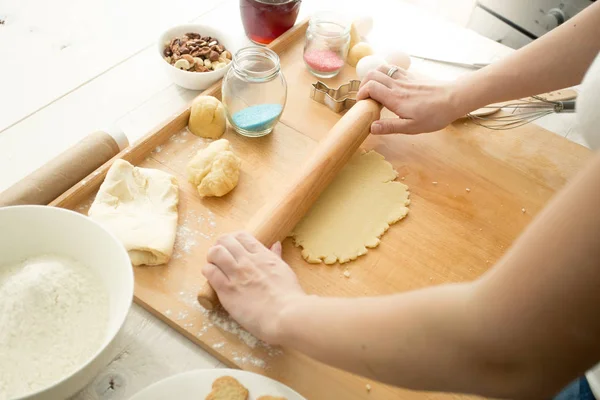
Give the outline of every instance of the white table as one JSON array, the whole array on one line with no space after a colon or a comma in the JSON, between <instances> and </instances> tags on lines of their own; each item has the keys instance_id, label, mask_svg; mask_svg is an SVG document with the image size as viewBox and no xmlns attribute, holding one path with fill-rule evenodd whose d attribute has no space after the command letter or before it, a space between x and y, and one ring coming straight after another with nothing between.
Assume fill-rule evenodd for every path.
<instances>
[{"instance_id":1,"label":"white table","mask_svg":"<svg viewBox=\"0 0 600 400\"><path fill-rule=\"evenodd\" d=\"M160 32L171 25L192 21L228 28L244 42L237 0L107 0L100 2L93 0L26 0L18 1L0 0L0 18L6 21L0 28L0 155L0 191L17 181L89 133L115 125L124 130L132 143L199 94L172 85L161 70L154 43ZM139 307L134 305L127 320L111 363L76 399L125 399L152 383L179 372L199 368L214 368L223 366L218 361ZM511 50L463 28L450 24L399 0L370 0L371 8L365 12L365 2L344 0L304 1L301 18L318 8L325 9L340 6L356 15L372 14L376 25L368 40L378 49L396 47L415 54L477 62L489 62L509 54ZM438 79L450 79L469 71L414 59L413 68ZM547 128L581 143L570 117L549 117L540 123Z\"/></svg>"}]
</instances>

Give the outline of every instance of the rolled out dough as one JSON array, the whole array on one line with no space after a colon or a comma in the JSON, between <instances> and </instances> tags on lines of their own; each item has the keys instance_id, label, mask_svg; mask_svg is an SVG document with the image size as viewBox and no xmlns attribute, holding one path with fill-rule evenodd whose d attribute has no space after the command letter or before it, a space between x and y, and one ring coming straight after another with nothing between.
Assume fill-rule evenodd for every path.
<instances>
[{"instance_id":1,"label":"rolled out dough","mask_svg":"<svg viewBox=\"0 0 600 400\"><path fill-rule=\"evenodd\" d=\"M356 153L319 198L306 215L296 226L290 234L296 245L303 247L302 255L309 263L319 263L332 264L336 262L345 263L367 253L367 248L374 248L379 244L380 238L392 224L404 218L408 214L409 195L408 186L393 180L398 176L391 164L385 160L383 156L374 151L364 153Z\"/></svg>"},{"instance_id":2,"label":"rolled out dough","mask_svg":"<svg viewBox=\"0 0 600 400\"><path fill-rule=\"evenodd\" d=\"M165 172L159 170L135 167L126 161L118 159L110 168L89 211L88 215L105 227L119 238L128 252L133 265L159 265L168 262L172 254L176 232L178 216L177 210L178 200L178 185L175 177Z\"/></svg>"}]
</instances>

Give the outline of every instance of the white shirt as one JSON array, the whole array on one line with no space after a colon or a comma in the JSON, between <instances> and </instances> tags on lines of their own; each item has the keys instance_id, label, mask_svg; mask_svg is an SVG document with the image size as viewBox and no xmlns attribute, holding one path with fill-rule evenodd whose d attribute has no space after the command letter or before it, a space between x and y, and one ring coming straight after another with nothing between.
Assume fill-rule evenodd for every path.
<instances>
[{"instance_id":1,"label":"white shirt","mask_svg":"<svg viewBox=\"0 0 600 400\"><path fill-rule=\"evenodd\" d=\"M576 105L577 121L581 132L592 149L596 150L600 149L600 53L588 70L581 86ZM594 368L587 372L586 376L595 398L600 399L600 363Z\"/></svg>"}]
</instances>

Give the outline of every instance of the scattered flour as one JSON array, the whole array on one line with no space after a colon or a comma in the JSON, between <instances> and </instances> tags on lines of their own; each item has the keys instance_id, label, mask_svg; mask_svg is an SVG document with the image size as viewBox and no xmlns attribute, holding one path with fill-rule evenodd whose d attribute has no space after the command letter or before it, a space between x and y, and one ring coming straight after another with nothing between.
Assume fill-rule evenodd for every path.
<instances>
[{"instance_id":1,"label":"scattered flour","mask_svg":"<svg viewBox=\"0 0 600 400\"><path fill-rule=\"evenodd\" d=\"M182 144L187 142L187 138L186 140L183 136L187 136L187 132L185 130L172 136L169 139L170 142L178 143Z\"/></svg>"},{"instance_id":2,"label":"scattered flour","mask_svg":"<svg viewBox=\"0 0 600 400\"><path fill-rule=\"evenodd\" d=\"M184 224L177 227L177 230L173 257L177 259L178 258L182 257L183 254L190 254L192 250L197 244L195 237L197 232L196 232L189 227Z\"/></svg>"},{"instance_id":3,"label":"scattered flour","mask_svg":"<svg viewBox=\"0 0 600 400\"><path fill-rule=\"evenodd\" d=\"M282 350L280 348L274 347L260 340L244 329L225 312L221 310L217 311L210 311L206 310L199 305L197 306L202 309L205 317L205 324L209 326L215 326L222 330L235 335L245 344L252 349L261 348L265 350L270 357L274 357L282 354Z\"/></svg>"},{"instance_id":4,"label":"scattered flour","mask_svg":"<svg viewBox=\"0 0 600 400\"><path fill-rule=\"evenodd\" d=\"M48 386L71 374L98 350L105 338L108 322L109 303L107 293L91 270L70 259L52 255L48 255L29 259L20 263L0 266L0 345L2 352L0 359L0 399L20 397Z\"/></svg>"},{"instance_id":5,"label":"scattered flour","mask_svg":"<svg viewBox=\"0 0 600 400\"><path fill-rule=\"evenodd\" d=\"M224 312L217 311L208 313L208 318L211 323L221 329L227 332L231 333L235 335L244 343L249 347L253 349L257 347L262 342L240 326L238 323L231 319L229 315Z\"/></svg>"},{"instance_id":6,"label":"scattered flour","mask_svg":"<svg viewBox=\"0 0 600 400\"><path fill-rule=\"evenodd\" d=\"M198 215L194 210L189 210L180 215L180 222L178 226L173 254L173 258L177 259L189 254L193 251L194 247L198 245L197 238L200 237L212 242L218 234L216 230L217 225L214 213L208 210L206 218L203 214Z\"/></svg>"},{"instance_id":7,"label":"scattered flour","mask_svg":"<svg viewBox=\"0 0 600 400\"><path fill-rule=\"evenodd\" d=\"M251 349L264 349L269 357L275 357L280 355L284 352L279 348L271 346L255 337L243 328L236 322L224 311L209 311L203 308L197 301L197 294L200 288L193 288L188 291L179 291L179 298L181 302L195 311L202 313L204 317L201 328L196 334L197 337L202 337L211 328L216 327L224 331L234 335ZM233 360L238 363L250 365L265 369L269 366L266 361L251 354L240 354L236 352L232 352ZM213 344L212 348L222 351L227 351L226 341ZM190 316L187 310L178 315L186 318ZM186 327L187 323L182 325ZM180 318L175 319L180 321Z\"/></svg>"},{"instance_id":8,"label":"scattered flour","mask_svg":"<svg viewBox=\"0 0 600 400\"><path fill-rule=\"evenodd\" d=\"M77 211L80 212L84 212L88 210L93 202L95 198L95 196L91 196L90 198L82 203L77 207Z\"/></svg>"},{"instance_id":9,"label":"scattered flour","mask_svg":"<svg viewBox=\"0 0 600 400\"><path fill-rule=\"evenodd\" d=\"M176 320L179 321L187 319L189 315L188 311L182 311L184 310L180 311L179 311L177 315Z\"/></svg>"},{"instance_id":10,"label":"scattered flour","mask_svg":"<svg viewBox=\"0 0 600 400\"><path fill-rule=\"evenodd\" d=\"M260 368L265 369L267 365L265 361L259 358L249 355L234 355L233 360L239 364L249 364Z\"/></svg>"}]
</instances>

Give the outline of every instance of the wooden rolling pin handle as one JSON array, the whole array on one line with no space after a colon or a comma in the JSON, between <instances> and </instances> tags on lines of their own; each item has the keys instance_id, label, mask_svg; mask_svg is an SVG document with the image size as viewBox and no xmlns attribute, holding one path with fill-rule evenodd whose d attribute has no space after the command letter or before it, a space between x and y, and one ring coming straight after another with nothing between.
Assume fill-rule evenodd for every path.
<instances>
[{"instance_id":1,"label":"wooden rolling pin handle","mask_svg":"<svg viewBox=\"0 0 600 400\"><path fill-rule=\"evenodd\" d=\"M128 146L127 137L122 133L116 130L109 133L99 131L87 136L79 142L0 194L0 206L23 205L47 205L55 199L109 160L123 149Z\"/></svg>"},{"instance_id":2,"label":"wooden rolling pin handle","mask_svg":"<svg viewBox=\"0 0 600 400\"><path fill-rule=\"evenodd\" d=\"M320 195L361 145L370 133L370 127L372 123L380 118L381 104L369 99L357 102L334 126L316 148L287 187L262 208L250 221L247 227L247 231L254 235L260 242L269 247L277 241L282 241L307 212ZM219 305L218 295L207 282L198 294L198 301L205 309L212 310Z\"/></svg>"}]
</instances>

